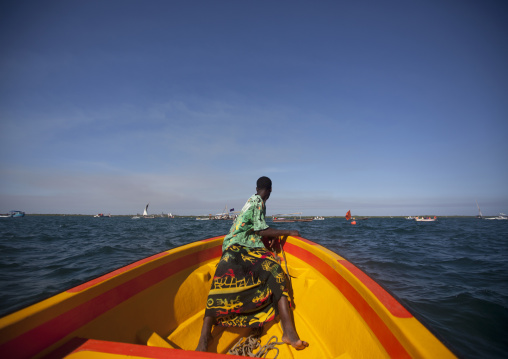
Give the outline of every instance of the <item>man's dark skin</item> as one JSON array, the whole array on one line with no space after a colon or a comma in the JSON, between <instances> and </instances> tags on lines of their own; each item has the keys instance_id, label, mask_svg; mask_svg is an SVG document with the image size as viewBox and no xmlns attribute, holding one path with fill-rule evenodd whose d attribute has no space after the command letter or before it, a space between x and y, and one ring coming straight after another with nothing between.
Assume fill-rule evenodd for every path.
<instances>
[{"instance_id":1,"label":"man's dark skin","mask_svg":"<svg viewBox=\"0 0 508 359\"><path fill-rule=\"evenodd\" d=\"M287 297L283 295L280 299L277 304L280 318L280 322L283 330L282 341L287 344L292 345L295 349L300 350L304 349L310 345L306 342L301 340L298 335L295 328ZM211 332L212 327L214 323L214 317L209 316L205 316L203 322L202 330L196 351L207 351L208 345L213 339ZM269 228L258 232L258 234L264 237L270 237L269 244L271 248L279 236L299 236L299 232L296 230L281 230ZM271 193L271 188L256 188L257 193L262 199L266 203Z\"/></svg>"}]
</instances>

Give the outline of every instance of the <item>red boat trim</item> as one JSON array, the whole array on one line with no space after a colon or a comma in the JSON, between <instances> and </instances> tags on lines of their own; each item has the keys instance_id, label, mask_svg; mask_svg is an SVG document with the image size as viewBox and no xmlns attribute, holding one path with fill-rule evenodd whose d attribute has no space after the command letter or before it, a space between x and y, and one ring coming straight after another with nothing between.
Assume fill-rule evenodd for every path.
<instances>
[{"instance_id":1,"label":"red boat trim","mask_svg":"<svg viewBox=\"0 0 508 359\"><path fill-rule=\"evenodd\" d=\"M74 338L65 345L61 349L51 353L44 359L52 359L61 358L72 353L85 352L95 352L120 355L158 359L169 358L177 359L196 358L206 359L221 358L232 358L223 354L218 354L203 352L190 351L179 349L173 349L132 344L116 342L111 342L92 339L88 339Z\"/></svg>"},{"instance_id":2,"label":"red boat trim","mask_svg":"<svg viewBox=\"0 0 508 359\"><path fill-rule=\"evenodd\" d=\"M134 268L156 259L168 255L166 251L152 256L136 262L99 277L77 286L73 288L66 291L66 292L71 293L76 293L82 291L91 287L99 283L107 280L130 270Z\"/></svg>"},{"instance_id":3,"label":"red boat trim","mask_svg":"<svg viewBox=\"0 0 508 359\"><path fill-rule=\"evenodd\" d=\"M207 242L215 240L220 238L224 238L226 236L222 235L224 236L219 236L206 239L199 241L202 242ZM221 244L222 246L222 243Z\"/></svg>"},{"instance_id":4,"label":"red boat trim","mask_svg":"<svg viewBox=\"0 0 508 359\"><path fill-rule=\"evenodd\" d=\"M138 261L109 273L95 279L82 284L75 287L71 289L67 290L67 292L72 293L80 292L93 286L101 282L114 277L130 270L136 267L161 257L168 256L168 251L165 252L162 252ZM219 238L223 238L225 236L219 236L217 237L209 238L199 242L207 242L215 240Z\"/></svg>"},{"instance_id":5,"label":"red boat trim","mask_svg":"<svg viewBox=\"0 0 508 359\"><path fill-rule=\"evenodd\" d=\"M329 265L321 259L312 253L296 245L287 242L285 246L287 252L299 258L318 270L322 274L342 293L355 308L375 335L390 357L399 358L410 358L410 355L384 322L369 304L347 280L345 279ZM342 264L342 261L337 261Z\"/></svg>"},{"instance_id":6,"label":"red boat trim","mask_svg":"<svg viewBox=\"0 0 508 359\"><path fill-rule=\"evenodd\" d=\"M160 282L169 276L173 275L184 269L197 265L204 261L219 257L222 253L221 244L207 249L192 253L160 266L136 277L125 283L121 284L98 296L89 300L66 312L61 314L5 343L0 346L0 357L11 358L26 358L34 356L99 316L140 292Z\"/></svg>"},{"instance_id":7,"label":"red boat trim","mask_svg":"<svg viewBox=\"0 0 508 359\"><path fill-rule=\"evenodd\" d=\"M318 245L318 244L307 239L300 237L294 237L301 241L310 245L314 245L312 246Z\"/></svg>"}]
</instances>

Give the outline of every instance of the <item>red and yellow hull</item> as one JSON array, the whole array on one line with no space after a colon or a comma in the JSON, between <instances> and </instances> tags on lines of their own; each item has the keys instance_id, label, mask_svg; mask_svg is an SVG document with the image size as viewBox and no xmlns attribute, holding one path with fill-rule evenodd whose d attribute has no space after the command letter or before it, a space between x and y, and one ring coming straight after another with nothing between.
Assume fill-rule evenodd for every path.
<instances>
[{"instance_id":1,"label":"red and yellow hull","mask_svg":"<svg viewBox=\"0 0 508 359\"><path fill-rule=\"evenodd\" d=\"M221 254L222 237L216 237L181 246L134 263L45 300L0 319L0 358L7 358L128 358L216 358L227 352L240 338L249 334L247 329L227 329L216 327L213 331L214 340L209 349L218 354L193 352L198 343L207 295L216 266ZM284 248L294 293L294 315L296 327L301 338L311 344L306 350L298 351L286 345L280 346L279 358L453 358L453 354L394 298L375 282L345 259L321 246L300 237L289 237ZM279 322L266 325L261 341L264 345L273 334L280 339L282 334Z\"/></svg>"}]
</instances>

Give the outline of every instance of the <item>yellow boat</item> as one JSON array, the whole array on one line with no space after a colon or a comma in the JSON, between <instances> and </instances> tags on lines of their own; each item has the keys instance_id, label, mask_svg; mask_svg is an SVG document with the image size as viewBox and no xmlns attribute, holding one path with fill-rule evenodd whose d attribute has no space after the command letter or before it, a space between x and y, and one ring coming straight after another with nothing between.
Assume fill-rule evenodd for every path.
<instances>
[{"instance_id":1,"label":"yellow boat","mask_svg":"<svg viewBox=\"0 0 508 359\"><path fill-rule=\"evenodd\" d=\"M214 342L209 348L213 353L194 352L200 333L206 300L212 277L221 255L222 236L195 242L146 258L6 316L0 319L0 358L221 358L240 339L249 335L249 330L213 327ZM294 297L293 313L296 327L301 338L311 344L308 348L298 351L285 344L277 346L280 358L454 358L454 354L393 297L359 269L339 255L315 243L300 237L289 237L284 247L287 266L292 282ZM264 326L260 345L265 345L273 335L280 340L282 333L280 324L276 321ZM266 357L272 358L278 353L272 349Z\"/></svg>"}]
</instances>

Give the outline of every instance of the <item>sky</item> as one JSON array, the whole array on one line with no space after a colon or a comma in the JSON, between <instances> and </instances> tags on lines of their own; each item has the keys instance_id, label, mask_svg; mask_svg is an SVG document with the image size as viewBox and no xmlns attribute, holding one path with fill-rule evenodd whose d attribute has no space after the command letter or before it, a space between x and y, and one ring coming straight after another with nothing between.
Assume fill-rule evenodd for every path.
<instances>
[{"instance_id":1,"label":"sky","mask_svg":"<svg viewBox=\"0 0 508 359\"><path fill-rule=\"evenodd\" d=\"M273 180L273 191L267 203L267 215L300 212L304 215L343 216L350 209L353 215L374 216L424 215L477 215L476 200L484 214L508 213L508 3L504 1L437 0L393 1L140 1L122 0L50 1L2 1L0 14L0 212L19 210L31 213L94 214L101 212L115 215L141 213L148 202L149 212L197 215L222 212L224 208L239 210L255 190L257 177L268 176Z\"/></svg>"}]
</instances>

